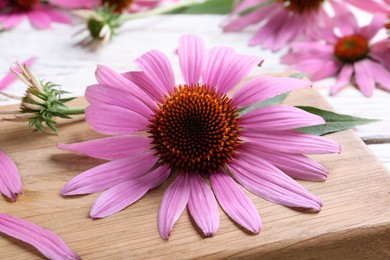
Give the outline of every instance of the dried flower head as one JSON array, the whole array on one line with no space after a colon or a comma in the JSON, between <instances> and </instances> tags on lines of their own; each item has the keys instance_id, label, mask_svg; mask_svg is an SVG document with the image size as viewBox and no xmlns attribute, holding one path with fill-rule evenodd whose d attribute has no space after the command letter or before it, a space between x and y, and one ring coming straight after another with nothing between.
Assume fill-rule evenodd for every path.
<instances>
[{"instance_id":1,"label":"dried flower head","mask_svg":"<svg viewBox=\"0 0 390 260\"><path fill-rule=\"evenodd\" d=\"M75 12L86 20L86 26L76 34L83 33L82 38L77 44L83 47L88 47L92 50L95 50L101 46L105 45L109 41L110 41L116 30L121 24L119 19L122 15L118 13L114 13L113 7L104 6L100 7L94 11L84 10Z\"/></svg>"},{"instance_id":2,"label":"dried flower head","mask_svg":"<svg viewBox=\"0 0 390 260\"><path fill-rule=\"evenodd\" d=\"M82 108L69 108L64 104L74 98L62 98L62 95L68 93L68 92L58 89L59 85L48 82L39 81L33 74L26 65L17 63L17 67L19 71L12 69L11 70L19 80L23 82L28 87L23 97L19 97L2 92L1 94L10 98L21 100L21 103L18 111L1 111L2 116L1 121L5 121L28 122L30 128L37 129L43 132L46 126L50 128L53 132L57 134L58 130L55 125L58 123L52 118L57 117L70 119L68 115L77 114L82 114L85 110Z\"/></svg>"}]
</instances>

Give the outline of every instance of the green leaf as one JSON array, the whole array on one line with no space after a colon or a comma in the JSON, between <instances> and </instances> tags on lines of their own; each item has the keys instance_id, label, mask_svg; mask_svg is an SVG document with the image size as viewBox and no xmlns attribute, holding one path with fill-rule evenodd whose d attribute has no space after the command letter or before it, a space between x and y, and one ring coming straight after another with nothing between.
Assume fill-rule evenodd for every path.
<instances>
[{"instance_id":1,"label":"green leaf","mask_svg":"<svg viewBox=\"0 0 390 260\"><path fill-rule=\"evenodd\" d=\"M64 103L66 103L75 99L77 97L73 97L69 98L65 98L59 99L59 102Z\"/></svg>"},{"instance_id":2,"label":"green leaf","mask_svg":"<svg viewBox=\"0 0 390 260\"><path fill-rule=\"evenodd\" d=\"M168 12L165 14L227 14L231 13L233 6L233 0L209 0L199 4L195 4L191 6L187 7L183 7L183 8Z\"/></svg>"},{"instance_id":3,"label":"green leaf","mask_svg":"<svg viewBox=\"0 0 390 260\"><path fill-rule=\"evenodd\" d=\"M244 107L238 109L238 113L240 114L240 117L249 112L258 108L265 107L265 106L278 105L280 104L286 99L290 92L287 92L265 100L252 104L248 106Z\"/></svg>"},{"instance_id":4,"label":"green leaf","mask_svg":"<svg viewBox=\"0 0 390 260\"><path fill-rule=\"evenodd\" d=\"M360 125L366 124L379 121L375 119L371 119L355 117L348 115L340 114L333 112L309 106L297 106L297 108L301 109L310 113L323 117L327 123L324 125L320 125L300 128L296 129L299 131L305 133L317 135L322 135L330 133L337 132L355 127L355 126Z\"/></svg>"}]
</instances>

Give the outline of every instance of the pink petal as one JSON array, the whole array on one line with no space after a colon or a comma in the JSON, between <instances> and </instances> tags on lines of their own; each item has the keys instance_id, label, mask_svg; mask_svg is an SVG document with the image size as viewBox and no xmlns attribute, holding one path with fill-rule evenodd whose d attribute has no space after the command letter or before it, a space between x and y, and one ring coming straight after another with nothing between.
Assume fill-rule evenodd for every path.
<instances>
[{"instance_id":1,"label":"pink petal","mask_svg":"<svg viewBox=\"0 0 390 260\"><path fill-rule=\"evenodd\" d=\"M25 14L23 13L10 13L12 14L0 15L0 17L4 17L4 20L1 21L2 28L6 30L12 29L12 28L16 26L22 21L25 16Z\"/></svg>"},{"instance_id":2,"label":"pink petal","mask_svg":"<svg viewBox=\"0 0 390 260\"><path fill-rule=\"evenodd\" d=\"M220 93L227 93L248 75L250 71L260 64L263 60L257 56L243 55L232 55L229 60L227 60L225 65L221 71L219 77L218 82L216 86Z\"/></svg>"},{"instance_id":3,"label":"pink petal","mask_svg":"<svg viewBox=\"0 0 390 260\"><path fill-rule=\"evenodd\" d=\"M15 201L16 197L16 194L18 194L22 193L22 184L20 175L18 170L15 164L10 157L9 157L2 152L0 150L0 192L9 198Z\"/></svg>"},{"instance_id":4,"label":"pink petal","mask_svg":"<svg viewBox=\"0 0 390 260\"><path fill-rule=\"evenodd\" d=\"M151 148L151 140L144 136L115 136L105 138L70 144L58 144L57 146L59 149L81 153L91 157L107 160L113 160L120 159L132 156L135 153L141 153Z\"/></svg>"},{"instance_id":5,"label":"pink petal","mask_svg":"<svg viewBox=\"0 0 390 260\"><path fill-rule=\"evenodd\" d=\"M327 169L320 164L310 159L305 156L298 154L294 154L281 152L277 152L269 150L266 151L257 146L249 143L245 143L240 146L240 150L250 153L258 157L262 158L275 166L280 169L288 175L293 178L305 180L316 181L324 181L327 177L328 174Z\"/></svg>"},{"instance_id":6,"label":"pink petal","mask_svg":"<svg viewBox=\"0 0 390 260\"><path fill-rule=\"evenodd\" d=\"M272 4L270 5L265 7L254 11L248 14L243 16L239 16L235 19L225 25L223 28L225 32L233 32L240 31L244 28L252 24L255 24L270 16L274 12L276 8L275 7L280 4ZM242 5L238 6L240 7L248 1L245 1Z\"/></svg>"},{"instance_id":7,"label":"pink petal","mask_svg":"<svg viewBox=\"0 0 390 260\"><path fill-rule=\"evenodd\" d=\"M155 88L153 84L144 72L138 71L130 71L132 72L127 72L122 74L122 76L129 80L136 85L146 93L155 101L159 102L162 96L163 97L164 97L164 93L163 89L157 88Z\"/></svg>"},{"instance_id":8,"label":"pink petal","mask_svg":"<svg viewBox=\"0 0 390 260\"><path fill-rule=\"evenodd\" d=\"M374 15L370 23L370 24L365 27L362 28L362 30L361 34L368 40L372 40L379 30L383 28L383 27L386 22L387 17L385 14L381 14L379 13Z\"/></svg>"},{"instance_id":9,"label":"pink petal","mask_svg":"<svg viewBox=\"0 0 390 260\"><path fill-rule=\"evenodd\" d=\"M126 90L111 87L104 85L92 85L87 88L85 95L86 98L90 104L100 104L105 105L103 104L111 105L127 109L145 117L149 119L154 112L146 105L135 96L131 93Z\"/></svg>"},{"instance_id":10,"label":"pink petal","mask_svg":"<svg viewBox=\"0 0 390 260\"><path fill-rule=\"evenodd\" d=\"M323 137L301 133L296 131L267 131L260 132L252 131L249 129L241 132L241 137L247 139L249 142L259 146L265 149L269 149L275 151L279 151L288 153L292 153L307 154L307 153L318 154L340 152L340 146L335 142L327 139Z\"/></svg>"},{"instance_id":11,"label":"pink petal","mask_svg":"<svg viewBox=\"0 0 390 260\"><path fill-rule=\"evenodd\" d=\"M133 111L120 107L111 105L101 104L95 104L90 106L85 110L86 120L91 128L100 133L111 135L132 134L141 131L147 130L148 121L146 117L148 115L142 115Z\"/></svg>"},{"instance_id":12,"label":"pink petal","mask_svg":"<svg viewBox=\"0 0 390 260\"><path fill-rule=\"evenodd\" d=\"M372 73L369 61L368 63L368 60L363 60L358 62L354 63L354 67L355 75L354 73L356 83L362 93L367 97L371 97L373 93L375 86L375 82Z\"/></svg>"},{"instance_id":13,"label":"pink petal","mask_svg":"<svg viewBox=\"0 0 390 260\"><path fill-rule=\"evenodd\" d=\"M334 45L326 44L318 42L294 42L290 44L292 49L291 51L280 58L282 63L294 65L293 68L298 68L296 69L301 70L297 64L303 61L312 59L316 60L320 60L320 62L323 60L334 60Z\"/></svg>"},{"instance_id":14,"label":"pink petal","mask_svg":"<svg viewBox=\"0 0 390 260\"><path fill-rule=\"evenodd\" d=\"M194 85L198 83L204 68L206 62L207 52L206 47L202 39L196 36L190 35L185 35L180 38L179 42L178 53L181 71L185 82L188 85Z\"/></svg>"},{"instance_id":15,"label":"pink petal","mask_svg":"<svg viewBox=\"0 0 390 260\"><path fill-rule=\"evenodd\" d=\"M167 166L162 166L147 174L140 177L136 179L128 180L120 183L112 187L103 193L98 197L91 210L90 215L93 218L103 218L118 212L137 201L146 194L146 192L150 189L160 185L168 178L170 172Z\"/></svg>"},{"instance_id":16,"label":"pink petal","mask_svg":"<svg viewBox=\"0 0 390 260\"><path fill-rule=\"evenodd\" d=\"M211 185L219 203L223 209L226 213L231 218L237 223L244 228L249 231L256 234L260 232L262 226L260 217L254 204L234 181L233 179L226 174L222 173L211 173L210 176Z\"/></svg>"},{"instance_id":17,"label":"pink petal","mask_svg":"<svg viewBox=\"0 0 390 260\"><path fill-rule=\"evenodd\" d=\"M238 3L236 4L238 5L234 7L233 14L237 14L237 15L241 13L249 8L253 7L259 4L267 4L265 7L257 9L256 11L259 10L261 10L265 8L270 4L268 0L245 0ZM273 8L277 8L280 4L272 4L274 5ZM242 15L242 17L246 17L246 15ZM249 13L250 14L253 12Z\"/></svg>"},{"instance_id":18,"label":"pink petal","mask_svg":"<svg viewBox=\"0 0 390 260\"><path fill-rule=\"evenodd\" d=\"M241 156L227 166L236 179L246 188L255 194L272 202L290 207L305 208L313 209L317 211L321 209L322 204L320 199L307 191L295 181L282 172L274 166L263 159L250 154L250 153L241 154Z\"/></svg>"},{"instance_id":19,"label":"pink petal","mask_svg":"<svg viewBox=\"0 0 390 260\"><path fill-rule=\"evenodd\" d=\"M374 78L376 82L377 82L381 85L380 87L388 91L390 91L390 71L385 69L383 65L380 64L373 61L370 61L371 70Z\"/></svg>"},{"instance_id":20,"label":"pink petal","mask_svg":"<svg viewBox=\"0 0 390 260\"><path fill-rule=\"evenodd\" d=\"M219 226L219 214L217 202L214 197L213 193L206 183L204 179L198 174L193 174L190 179L190 183L191 191L188 203L188 208L191 215L197 224L202 230L205 236L207 237L215 235Z\"/></svg>"},{"instance_id":21,"label":"pink petal","mask_svg":"<svg viewBox=\"0 0 390 260\"><path fill-rule=\"evenodd\" d=\"M388 68L390 68L390 52L388 51L389 49L390 43L390 39L384 39L375 43L370 46L370 58L371 56L374 60L379 61L383 64Z\"/></svg>"},{"instance_id":22,"label":"pink petal","mask_svg":"<svg viewBox=\"0 0 390 260\"><path fill-rule=\"evenodd\" d=\"M363 1L359 0L343 0L346 2L358 8L367 12L374 13L372 14L379 13L385 13L388 11L386 7L386 6L383 5L375 1L371 0L367 0Z\"/></svg>"},{"instance_id":23,"label":"pink petal","mask_svg":"<svg viewBox=\"0 0 390 260\"><path fill-rule=\"evenodd\" d=\"M297 63L290 67L290 69L295 70L302 71L310 75L310 80L319 80L333 76L337 73L340 67L339 61L334 58L333 55L326 57L322 57L312 54L312 58L307 58L301 57L301 61L297 62ZM311 55L308 52L307 55Z\"/></svg>"},{"instance_id":24,"label":"pink petal","mask_svg":"<svg viewBox=\"0 0 390 260\"><path fill-rule=\"evenodd\" d=\"M335 1L329 1L329 2L332 6L334 10L336 15L333 18L335 28L336 27L338 27L343 35L351 35L358 32L359 30L359 26L357 21L354 15L348 8L346 5Z\"/></svg>"},{"instance_id":25,"label":"pink petal","mask_svg":"<svg viewBox=\"0 0 390 260\"><path fill-rule=\"evenodd\" d=\"M156 50L154 50L146 53L136 60L137 64L138 64L149 79L153 84L155 89L162 89L166 93L172 93L175 86L175 80L173 70L169 60L164 54Z\"/></svg>"},{"instance_id":26,"label":"pink petal","mask_svg":"<svg viewBox=\"0 0 390 260\"><path fill-rule=\"evenodd\" d=\"M49 259L80 259L80 257L68 247L62 239L54 233L37 225L27 221L14 217L4 214L0 214L0 232L17 239L27 243L33 246L40 251L43 255Z\"/></svg>"},{"instance_id":27,"label":"pink petal","mask_svg":"<svg viewBox=\"0 0 390 260\"><path fill-rule=\"evenodd\" d=\"M277 13L273 14L270 18L252 38L249 43L249 45L261 44L263 48L269 48L274 51L278 50L289 41L291 40L303 32L303 27L299 26L289 26L295 23L295 14L291 15L285 8L281 8ZM302 19L302 16L298 17ZM287 26L289 28L283 28Z\"/></svg>"},{"instance_id":28,"label":"pink petal","mask_svg":"<svg viewBox=\"0 0 390 260\"><path fill-rule=\"evenodd\" d=\"M322 63L322 68L311 75L310 74L310 79L313 80L319 80L327 78L332 77L337 74L340 68L340 65L338 61L334 59L332 59Z\"/></svg>"},{"instance_id":29,"label":"pink petal","mask_svg":"<svg viewBox=\"0 0 390 260\"><path fill-rule=\"evenodd\" d=\"M235 53L234 49L233 48L223 47L217 47L210 49L208 53L208 60L204 70L202 74L202 77L203 83L211 87L217 87L217 86L221 72L224 68L230 59Z\"/></svg>"},{"instance_id":30,"label":"pink petal","mask_svg":"<svg viewBox=\"0 0 390 260\"><path fill-rule=\"evenodd\" d=\"M125 159L121 159L106 163L103 164L88 170L78 175L66 184L61 191L61 195L65 196L72 195L95 193L109 188L122 182L132 179L134 179L144 174L154 166L158 159L158 157L154 156L152 152L137 154Z\"/></svg>"},{"instance_id":31,"label":"pink petal","mask_svg":"<svg viewBox=\"0 0 390 260\"><path fill-rule=\"evenodd\" d=\"M71 18L66 14L62 12L53 10L47 10L45 13L49 16L50 20L54 22L66 24L71 24L72 22Z\"/></svg>"},{"instance_id":32,"label":"pink petal","mask_svg":"<svg viewBox=\"0 0 390 260\"><path fill-rule=\"evenodd\" d=\"M293 16L286 16L277 33L273 42L271 40L267 48L269 48L273 51L277 51L279 50L283 47L290 41L291 41L299 36L304 33L303 32L304 26L302 26L302 17L295 15L291 15ZM263 47L267 47L264 45L263 43Z\"/></svg>"},{"instance_id":33,"label":"pink petal","mask_svg":"<svg viewBox=\"0 0 390 260\"><path fill-rule=\"evenodd\" d=\"M339 91L346 85L350 83L351 77L353 73L353 65L348 64L344 64L342 67L340 72L339 73L336 83L330 89L330 95L334 95Z\"/></svg>"},{"instance_id":34,"label":"pink petal","mask_svg":"<svg viewBox=\"0 0 390 260\"><path fill-rule=\"evenodd\" d=\"M121 75L117 73L111 69L107 67L102 65L98 65L95 74L97 80L100 84L109 86L121 89L127 91L146 105L152 109L155 107L155 104L151 97L143 91L136 85Z\"/></svg>"},{"instance_id":35,"label":"pink petal","mask_svg":"<svg viewBox=\"0 0 390 260\"><path fill-rule=\"evenodd\" d=\"M307 51L312 55L316 55L316 57L317 58L329 58L334 56L334 46L329 44L324 44L320 42L312 41L299 41L291 43L291 48L299 50L302 50L302 55L304 55L306 50ZM320 57L317 57L317 55L324 55ZM307 58L311 56L309 54L309 56Z\"/></svg>"},{"instance_id":36,"label":"pink petal","mask_svg":"<svg viewBox=\"0 0 390 260\"><path fill-rule=\"evenodd\" d=\"M164 240L168 240L173 226L176 222L185 208L188 202L190 195L190 177L188 173L180 173L177 177L165 192L162 198L159 209L158 216L158 228L160 235Z\"/></svg>"},{"instance_id":37,"label":"pink petal","mask_svg":"<svg viewBox=\"0 0 390 260\"><path fill-rule=\"evenodd\" d=\"M27 14L32 25L40 29L50 29L51 27L51 22L50 18L45 12L36 10L32 10L34 11L29 11L28 14Z\"/></svg>"},{"instance_id":38,"label":"pink petal","mask_svg":"<svg viewBox=\"0 0 390 260\"><path fill-rule=\"evenodd\" d=\"M324 124L326 123L322 117L309 113L297 108L290 106L279 105L271 106L264 107L251 111L240 117L240 124L246 129L250 128L258 131L271 129L276 131L283 130L287 130L302 127Z\"/></svg>"},{"instance_id":39,"label":"pink petal","mask_svg":"<svg viewBox=\"0 0 390 260\"><path fill-rule=\"evenodd\" d=\"M294 89L302 88L311 86L312 82L293 78L281 77L261 76L256 78L249 81L241 88L235 93L232 99L233 106L244 107L276 96L290 91Z\"/></svg>"},{"instance_id":40,"label":"pink petal","mask_svg":"<svg viewBox=\"0 0 390 260\"><path fill-rule=\"evenodd\" d=\"M0 90L4 90L6 88L11 84L17 80L17 78L14 74L13 72L9 71L6 75L0 82ZM31 67L35 62L38 59L35 57L31 57L26 60L20 63L26 65L27 67ZM12 69L18 72L20 72L20 71L15 65Z\"/></svg>"}]
</instances>

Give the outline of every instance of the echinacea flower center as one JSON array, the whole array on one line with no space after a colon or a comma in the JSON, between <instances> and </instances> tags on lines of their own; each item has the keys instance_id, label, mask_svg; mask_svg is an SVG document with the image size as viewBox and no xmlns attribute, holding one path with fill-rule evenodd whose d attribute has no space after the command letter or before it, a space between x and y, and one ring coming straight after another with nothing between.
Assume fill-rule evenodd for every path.
<instances>
[{"instance_id":1,"label":"echinacea flower center","mask_svg":"<svg viewBox=\"0 0 390 260\"><path fill-rule=\"evenodd\" d=\"M107 4L109 7L113 7L115 12L121 12L125 11L130 7L133 2L133 0L102 0L103 4Z\"/></svg>"},{"instance_id":2,"label":"echinacea flower center","mask_svg":"<svg viewBox=\"0 0 390 260\"><path fill-rule=\"evenodd\" d=\"M223 165L234 155L239 142L239 128L237 108L232 107L230 98L225 95L219 95L214 88L204 85L186 85L175 88L174 93L166 97L155 113L152 120L148 131L151 135L153 147L157 152L162 162L168 164L171 168L186 172L196 172L202 174L206 174L219 169Z\"/></svg>"},{"instance_id":3,"label":"echinacea flower center","mask_svg":"<svg viewBox=\"0 0 390 260\"><path fill-rule=\"evenodd\" d=\"M323 4L324 0L279 0L279 2L282 2L286 7L288 9L292 11L300 14L312 11L315 11L319 9L322 4Z\"/></svg>"},{"instance_id":4,"label":"echinacea flower center","mask_svg":"<svg viewBox=\"0 0 390 260\"><path fill-rule=\"evenodd\" d=\"M31 10L35 5L39 3L39 0L11 0L11 4L16 7L23 10Z\"/></svg>"},{"instance_id":5,"label":"echinacea flower center","mask_svg":"<svg viewBox=\"0 0 390 260\"><path fill-rule=\"evenodd\" d=\"M353 63L362 59L366 58L369 52L369 44L366 38L360 35L352 35L346 36L341 38L336 44L334 52L336 57L341 61L347 63Z\"/></svg>"}]
</instances>

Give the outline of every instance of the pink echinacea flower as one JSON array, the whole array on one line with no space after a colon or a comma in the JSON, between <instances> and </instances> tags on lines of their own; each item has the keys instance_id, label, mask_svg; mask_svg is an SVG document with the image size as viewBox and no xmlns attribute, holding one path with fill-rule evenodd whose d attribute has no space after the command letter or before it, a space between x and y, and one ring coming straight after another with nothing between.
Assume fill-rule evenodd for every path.
<instances>
[{"instance_id":1,"label":"pink echinacea flower","mask_svg":"<svg viewBox=\"0 0 390 260\"><path fill-rule=\"evenodd\" d=\"M335 94L345 86L350 83L355 83L361 92L367 97L372 96L374 90L377 82L379 87L390 92L390 73L389 61L384 58L389 56L390 40L386 39L375 42L373 39L385 23L387 17L383 14L376 14L369 25L360 28L355 18L351 13L345 10L344 15L340 15L336 20L341 34L336 34L332 28L323 28L318 39L314 39L309 41L299 42L292 44L290 52L282 57L282 63L291 64L291 69L298 70L307 73L312 80L318 80L333 76L337 76L337 81L330 89L330 94ZM339 11L344 8L340 4Z\"/></svg>"},{"instance_id":2,"label":"pink echinacea flower","mask_svg":"<svg viewBox=\"0 0 390 260\"><path fill-rule=\"evenodd\" d=\"M43 255L49 259L64 259L73 260L80 259L80 257L68 247L62 239L52 232L37 225L32 223L15 217L0 213L0 232L17 239L27 243L33 246L40 251Z\"/></svg>"},{"instance_id":3,"label":"pink echinacea flower","mask_svg":"<svg viewBox=\"0 0 390 260\"><path fill-rule=\"evenodd\" d=\"M24 17L28 18L33 26L40 29L47 29L51 28L51 22L55 22L59 23L70 24L72 20L64 13L55 9L54 7L43 3L39 0L1 0L4 1L1 7L0 16L0 22L1 28L8 30L18 25L22 21Z\"/></svg>"},{"instance_id":4,"label":"pink echinacea flower","mask_svg":"<svg viewBox=\"0 0 390 260\"><path fill-rule=\"evenodd\" d=\"M332 6L336 16L338 16L338 9L334 8L334 4L356 7L371 13L382 12L386 12L386 7L378 1L372 0L278 0L244 0L237 5L233 11L226 25L224 25L224 31L229 32L234 32L243 30L244 28L254 24L261 24L258 30L251 39L249 45L260 45L264 48L267 48L276 51L280 49L288 43L302 36L308 35L315 31L321 26L329 26L331 18L324 6L327 1Z\"/></svg>"},{"instance_id":5,"label":"pink echinacea flower","mask_svg":"<svg viewBox=\"0 0 390 260\"><path fill-rule=\"evenodd\" d=\"M310 86L310 82L298 79L266 76L258 77L244 83L243 87L230 97L228 93L244 79L262 60L255 56L237 54L233 48L217 47L207 50L205 44L199 37L188 35L180 38L178 52L180 67L184 80L184 84L177 83L169 60L164 54L156 50L149 51L135 61L143 70L119 74L104 66L98 66L96 73L98 84L88 87L85 95L91 105L86 109L86 121L96 132L115 136L78 143L58 145L61 149L78 152L94 157L110 161L82 173L65 185L61 192L64 196L104 191L97 199L90 213L91 218L102 218L118 212L141 198L147 191L160 185L170 176L175 179L165 192L161 201L158 216L158 229L162 239L168 239L173 226L187 206L194 220L206 236L215 235L219 225L218 201L222 208L231 218L245 229L253 233L258 233L262 225L257 209L236 181L252 192L270 201L290 207L319 211L322 205L321 200L296 183L292 178L320 181L327 178L326 168L301 154L339 152L339 145L325 138L297 132L295 128L326 123L322 118L290 106L278 105L255 108L251 105L291 90ZM210 179L211 189L207 184L206 179Z\"/></svg>"}]
</instances>

